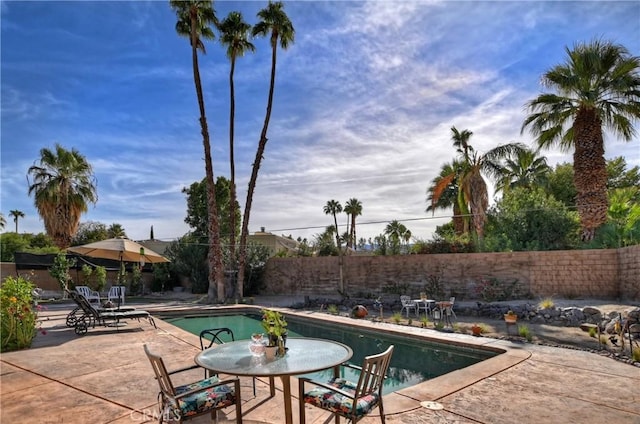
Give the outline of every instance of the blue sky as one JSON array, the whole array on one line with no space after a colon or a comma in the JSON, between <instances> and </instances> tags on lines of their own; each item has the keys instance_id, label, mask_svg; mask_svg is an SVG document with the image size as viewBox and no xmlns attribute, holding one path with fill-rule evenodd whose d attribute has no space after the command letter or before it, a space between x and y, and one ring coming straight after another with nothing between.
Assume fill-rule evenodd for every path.
<instances>
[{"instance_id":1,"label":"blue sky","mask_svg":"<svg viewBox=\"0 0 640 424\"><path fill-rule=\"evenodd\" d=\"M444 164L456 155L450 140L452 126L474 132L470 143L481 153L501 143L517 141L533 146L531 135L519 131L525 116L524 103L541 93L540 76L549 68L565 61L565 47L600 37L626 46L634 56L640 54L640 1L617 2L347 1L324 2L298 1L284 3L296 31L295 41L285 52L279 49L274 104L266 149L253 202L249 232L264 228L279 234L312 238L333 221L321 210L330 198L344 203L353 196L364 205L357 236L375 237L391 219L401 220L419 239L429 239L435 226L447 222L451 212L426 213L426 188ZM175 35L175 15L165 1L1 2L1 210L7 220L6 232L15 229L8 212L16 208L27 214L19 223L19 232L45 231L28 193L27 170L39 157L39 149L57 144L78 149L92 164L97 178L99 200L81 220L122 224L131 239L147 239L152 224L156 238L170 240L187 233L185 196L180 189L204 177L203 152L188 40ZM245 203L246 189L266 109L271 55L268 39L255 39L256 53L238 59L236 69L236 172L241 206ZM228 177L229 62L218 41L207 43L207 54L199 58L212 143L215 174ZM640 165L639 137L627 144L609 136L605 142L606 158L624 155L629 166ZM252 25L266 2L214 2L219 19L238 9ZM551 164L571 161L571 153L544 151Z\"/></svg>"}]
</instances>

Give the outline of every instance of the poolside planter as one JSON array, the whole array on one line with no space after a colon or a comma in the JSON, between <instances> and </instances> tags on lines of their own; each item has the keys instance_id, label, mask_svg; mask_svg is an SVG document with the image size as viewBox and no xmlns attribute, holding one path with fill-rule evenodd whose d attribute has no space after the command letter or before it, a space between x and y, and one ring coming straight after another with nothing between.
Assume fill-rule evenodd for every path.
<instances>
[{"instance_id":1,"label":"poolside planter","mask_svg":"<svg viewBox=\"0 0 640 424\"><path fill-rule=\"evenodd\" d=\"M514 313L510 313L512 314L506 313L508 314L504 314L504 319L506 323L515 323L517 320L517 315Z\"/></svg>"}]
</instances>

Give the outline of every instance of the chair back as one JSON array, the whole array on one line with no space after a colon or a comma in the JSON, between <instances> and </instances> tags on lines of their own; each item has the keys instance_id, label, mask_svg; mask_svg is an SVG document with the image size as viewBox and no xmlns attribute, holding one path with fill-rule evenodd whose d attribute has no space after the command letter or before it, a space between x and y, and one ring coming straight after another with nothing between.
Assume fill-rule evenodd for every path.
<instances>
[{"instance_id":1,"label":"chair back","mask_svg":"<svg viewBox=\"0 0 640 424\"><path fill-rule=\"evenodd\" d=\"M415 305L415 303L411 298L410 296L406 295L401 295L400 298L402 306L411 306Z\"/></svg>"},{"instance_id":2,"label":"chair back","mask_svg":"<svg viewBox=\"0 0 640 424\"><path fill-rule=\"evenodd\" d=\"M144 348L145 352L150 362L161 390L162 394L168 397L174 397L176 394L175 390L163 361L161 357L151 352L145 343Z\"/></svg>"},{"instance_id":3,"label":"chair back","mask_svg":"<svg viewBox=\"0 0 640 424\"><path fill-rule=\"evenodd\" d=\"M82 295L86 298L88 299L90 296L90 290L88 286L76 286L75 289L78 293Z\"/></svg>"},{"instance_id":4,"label":"chair back","mask_svg":"<svg viewBox=\"0 0 640 424\"><path fill-rule=\"evenodd\" d=\"M235 341L234 335L231 329L227 328L215 328L211 329L206 329L201 331L199 336L200 338L201 350L203 350L211 347L215 343L222 344L226 343L220 338L220 333L225 333L231 337L231 341Z\"/></svg>"},{"instance_id":5,"label":"chair back","mask_svg":"<svg viewBox=\"0 0 640 424\"><path fill-rule=\"evenodd\" d=\"M390 362L394 348L393 344L384 352L378 354L365 357L355 393L355 399L377 392L380 397L382 396L382 390L383 384Z\"/></svg>"},{"instance_id":6,"label":"chair back","mask_svg":"<svg viewBox=\"0 0 640 424\"><path fill-rule=\"evenodd\" d=\"M455 297L450 297L450 302L452 307L455 301Z\"/></svg>"},{"instance_id":7,"label":"chair back","mask_svg":"<svg viewBox=\"0 0 640 424\"><path fill-rule=\"evenodd\" d=\"M120 301L122 303L124 303L125 297L125 291L126 287L124 286L113 286L109 289L108 296L108 300L116 299Z\"/></svg>"}]
</instances>

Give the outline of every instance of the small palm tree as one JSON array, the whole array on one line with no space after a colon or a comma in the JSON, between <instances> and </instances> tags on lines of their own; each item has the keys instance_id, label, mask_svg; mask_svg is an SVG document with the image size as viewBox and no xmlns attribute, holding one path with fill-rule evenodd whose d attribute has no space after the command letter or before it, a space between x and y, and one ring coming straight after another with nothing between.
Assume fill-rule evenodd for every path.
<instances>
[{"instance_id":1,"label":"small palm tree","mask_svg":"<svg viewBox=\"0 0 640 424\"><path fill-rule=\"evenodd\" d=\"M392 220L385 228L384 234L387 235L394 253L399 253L402 242L408 243L412 236L411 231L407 229L405 225L396 220Z\"/></svg>"},{"instance_id":2,"label":"small palm tree","mask_svg":"<svg viewBox=\"0 0 640 424\"><path fill-rule=\"evenodd\" d=\"M9 214L9 216L12 216L15 224L15 229L16 235L18 232L18 222L19 218L23 218L26 216L25 215L22 211L18 210L11 210Z\"/></svg>"},{"instance_id":3,"label":"small palm tree","mask_svg":"<svg viewBox=\"0 0 640 424\"><path fill-rule=\"evenodd\" d=\"M6 224L6 220L3 214L1 212L0 214L0 230L3 230L5 228Z\"/></svg>"},{"instance_id":4,"label":"small palm tree","mask_svg":"<svg viewBox=\"0 0 640 424\"><path fill-rule=\"evenodd\" d=\"M336 229L335 236L336 240L336 244L339 250L341 250L341 239L339 233L337 219L337 215L343 211L342 205L338 201L334 200L330 200L323 208L323 212L327 215L332 215L334 219L334 228Z\"/></svg>"},{"instance_id":5,"label":"small palm tree","mask_svg":"<svg viewBox=\"0 0 640 424\"><path fill-rule=\"evenodd\" d=\"M605 41L596 40L589 43L578 43L572 49L566 48L567 61L548 70L542 77L543 86L554 89L557 93L544 93L526 104L531 113L524 121L521 131L528 127L537 138L538 147L549 148L557 145L565 151L574 150L574 183L577 191L576 204L581 222L583 242L592 240L596 229L606 222L608 208L606 163L604 157L603 127L619 136L625 141L631 141L635 133L632 122L640 117L640 57L631 56L625 47Z\"/></svg>"},{"instance_id":6,"label":"small palm tree","mask_svg":"<svg viewBox=\"0 0 640 424\"><path fill-rule=\"evenodd\" d=\"M215 192L215 184L209 132L206 117L203 93L198 61L198 50L206 54L206 50L203 39L215 39L211 25L217 24L217 18L211 0L170 0L170 5L175 12L177 17L176 30L179 35L189 38L192 54L192 61L193 75L200 115L200 123L203 140L205 162L207 197L207 207L209 211L217 211ZM218 301L223 301L225 297L224 288L224 275L222 250L220 240L219 221L218 214L214 212L208 215L208 226L209 250L208 254L209 274L209 281L208 300L213 302L214 294L214 286Z\"/></svg>"},{"instance_id":7,"label":"small palm tree","mask_svg":"<svg viewBox=\"0 0 640 424\"><path fill-rule=\"evenodd\" d=\"M54 152L47 148L40 149L40 161L28 169L28 175L33 179L33 183L29 182L28 195L34 195L36 209L44 222L46 232L60 249L64 249L70 246L72 238L79 226L81 214L88 210L88 203L96 203L98 198L94 175L91 166L83 155L75 149L69 151L63 148L60 144L56 144Z\"/></svg>"},{"instance_id":8,"label":"small palm tree","mask_svg":"<svg viewBox=\"0 0 640 424\"><path fill-rule=\"evenodd\" d=\"M344 208L344 212L350 217L351 223L350 229L347 230L348 234L347 242L347 246L355 249L356 245L356 217L362 215L362 205L360 201L355 198L350 198L346 203Z\"/></svg>"},{"instance_id":9,"label":"small palm tree","mask_svg":"<svg viewBox=\"0 0 640 424\"><path fill-rule=\"evenodd\" d=\"M121 224L117 223L112 223L107 230L108 236L109 238L126 237L127 237L124 229Z\"/></svg>"},{"instance_id":10,"label":"small palm tree","mask_svg":"<svg viewBox=\"0 0 640 424\"><path fill-rule=\"evenodd\" d=\"M496 185L496 191L506 191L518 187L532 188L539 186L546 186L548 176L550 169L544 156L539 156L539 151L526 148L508 157L499 172L500 175Z\"/></svg>"},{"instance_id":11,"label":"small palm tree","mask_svg":"<svg viewBox=\"0 0 640 424\"><path fill-rule=\"evenodd\" d=\"M237 201L235 178L234 137L235 111L235 100L234 77L236 58L241 57L248 51L255 52L255 47L249 40L249 33L252 26L245 22L240 12L232 11L218 26L220 33L220 41L222 45L227 47L226 53L231 63L229 75L230 95L229 140L230 180L230 205L235 205ZM235 208L231 207L229 217L230 224L229 239L230 265L235 268L236 222L236 212Z\"/></svg>"},{"instance_id":12,"label":"small palm tree","mask_svg":"<svg viewBox=\"0 0 640 424\"><path fill-rule=\"evenodd\" d=\"M270 43L272 50L271 73L266 115L256 153L250 178L245 205L241 234L238 279L238 292L241 298L243 291L244 267L246 261L248 228L253 195L261 162L267 142L267 133L272 109L275 81L278 44L284 51L293 43L295 32L293 25L284 11L284 4L280 2L269 2L265 9L260 10L257 15L261 19L254 27L252 31L252 37L270 35Z\"/></svg>"}]
</instances>

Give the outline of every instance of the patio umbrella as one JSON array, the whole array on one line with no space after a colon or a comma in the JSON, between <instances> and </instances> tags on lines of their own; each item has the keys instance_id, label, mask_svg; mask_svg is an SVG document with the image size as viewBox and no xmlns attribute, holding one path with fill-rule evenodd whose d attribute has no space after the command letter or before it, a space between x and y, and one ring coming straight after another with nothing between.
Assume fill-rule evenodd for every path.
<instances>
[{"instance_id":1,"label":"patio umbrella","mask_svg":"<svg viewBox=\"0 0 640 424\"><path fill-rule=\"evenodd\" d=\"M110 259L123 262L158 263L169 262L167 258L131 240L124 238L113 238L78 246L74 246L67 249L68 252L76 253L82 255L95 258Z\"/></svg>"}]
</instances>

